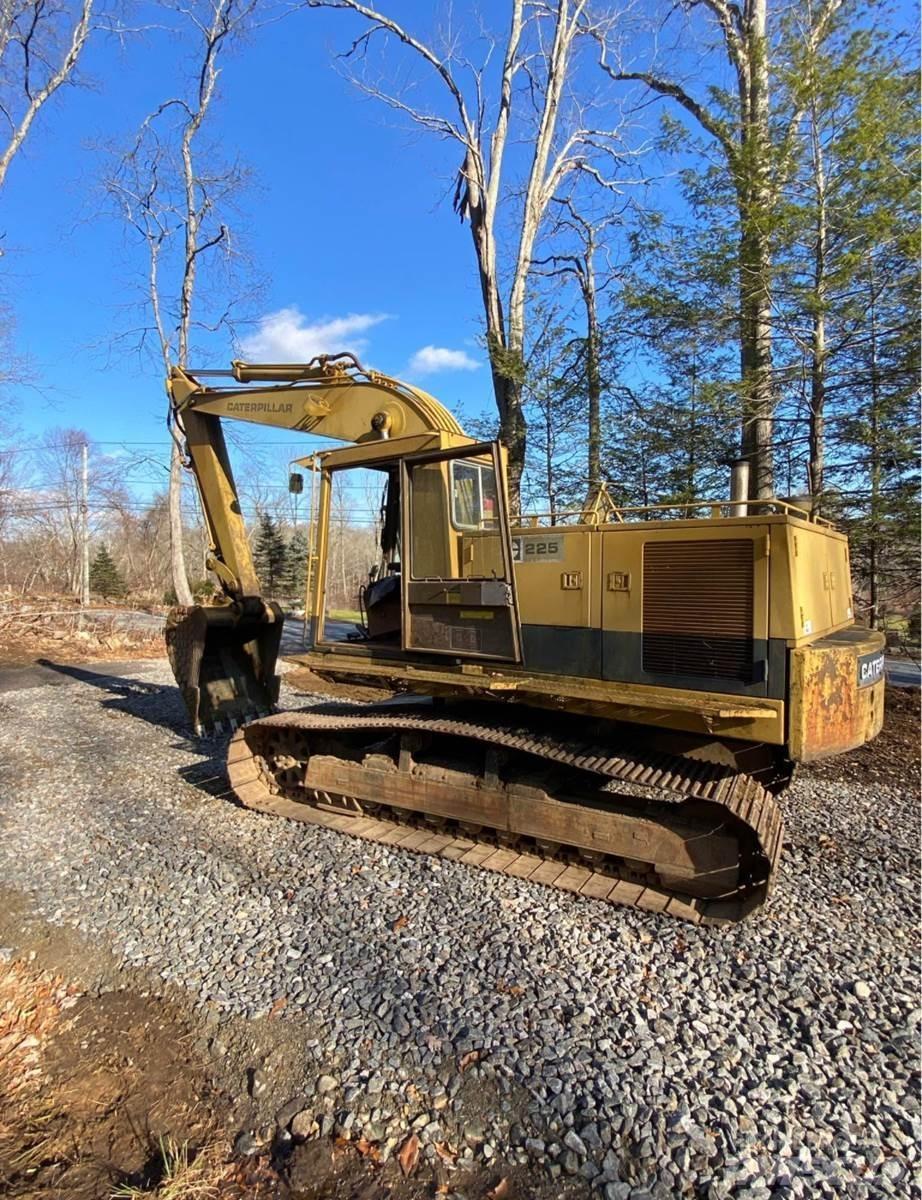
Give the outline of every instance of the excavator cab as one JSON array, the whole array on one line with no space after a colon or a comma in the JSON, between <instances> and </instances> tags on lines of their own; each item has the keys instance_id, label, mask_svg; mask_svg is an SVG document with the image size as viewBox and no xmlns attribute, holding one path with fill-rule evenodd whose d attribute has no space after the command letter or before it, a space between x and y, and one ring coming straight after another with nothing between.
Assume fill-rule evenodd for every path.
<instances>
[{"instance_id":1,"label":"excavator cab","mask_svg":"<svg viewBox=\"0 0 922 1200\"><path fill-rule=\"evenodd\" d=\"M403 540L408 551L403 583L404 608L403 649L519 663L521 658L512 551L507 517L500 446L494 442L428 455L417 455L401 460Z\"/></svg>"},{"instance_id":2,"label":"excavator cab","mask_svg":"<svg viewBox=\"0 0 922 1200\"><path fill-rule=\"evenodd\" d=\"M384 473L386 481L380 509L380 558L356 593L362 620L345 637L353 651L364 641L371 651L414 658L421 654L521 662L521 654L512 549L505 504L504 464L498 443L469 444L421 452L392 444L393 460L373 462L372 471ZM317 592L312 601L316 645L336 643L342 623L326 619L338 600L348 608L353 597L343 594L339 566L344 560L344 549L336 544L338 522L331 514L342 509L341 499L362 489L350 476L369 474L369 464L351 449L322 455L318 541L320 547Z\"/></svg>"}]
</instances>

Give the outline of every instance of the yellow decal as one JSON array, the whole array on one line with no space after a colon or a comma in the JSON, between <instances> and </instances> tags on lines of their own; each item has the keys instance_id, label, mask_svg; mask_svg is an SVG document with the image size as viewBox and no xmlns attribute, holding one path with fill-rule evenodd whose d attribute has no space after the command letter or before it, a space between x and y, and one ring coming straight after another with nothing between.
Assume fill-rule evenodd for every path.
<instances>
[{"instance_id":1,"label":"yellow decal","mask_svg":"<svg viewBox=\"0 0 922 1200\"><path fill-rule=\"evenodd\" d=\"M490 620L494 619L494 613L489 610L461 610L459 614L461 618L468 619Z\"/></svg>"}]
</instances>

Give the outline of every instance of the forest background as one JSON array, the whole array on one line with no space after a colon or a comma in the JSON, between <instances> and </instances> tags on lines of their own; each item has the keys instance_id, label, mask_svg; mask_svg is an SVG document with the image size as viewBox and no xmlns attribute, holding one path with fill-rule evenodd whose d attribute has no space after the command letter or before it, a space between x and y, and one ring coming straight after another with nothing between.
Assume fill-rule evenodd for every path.
<instances>
[{"instance_id":1,"label":"forest background","mask_svg":"<svg viewBox=\"0 0 922 1200\"><path fill-rule=\"evenodd\" d=\"M604 481L622 507L725 497L730 461L749 461L752 497L796 497L849 531L860 618L877 625L918 613L918 50L915 14L908 6L838 0L679 0L616 4L512 0L488 5L389 4L381 12L354 1L194 0L136 4L91 0L4 0L0 11L0 227L5 370L0 391L0 590L8 597L79 592L84 530L97 559L103 547L128 595L146 603L207 592L201 514L166 416L161 380L170 361L220 368L232 357L292 362L346 349L437 394L472 433L500 434L510 449L513 503L560 518ZM307 512L285 488L289 459L317 448L308 439L236 425L232 449L241 496L270 591L298 594ZM378 499L358 486L337 510L344 599L362 581ZM88 448L87 506L82 501L83 446Z\"/></svg>"}]
</instances>

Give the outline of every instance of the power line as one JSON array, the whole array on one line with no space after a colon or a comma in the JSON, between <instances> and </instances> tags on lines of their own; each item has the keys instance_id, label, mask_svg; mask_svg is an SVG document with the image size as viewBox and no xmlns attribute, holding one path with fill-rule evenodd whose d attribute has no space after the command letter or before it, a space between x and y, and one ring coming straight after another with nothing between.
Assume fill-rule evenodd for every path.
<instances>
[{"instance_id":1,"label":"power line","mask_svg":"<svg viewBox=\"0 0 922 1200\"><path fill-rule=\"evenodd\" d=\"M241 446L269 446L287 448L309 447L310 444L324 445L333 450L335 443L329 439L314 438L292 431L293 441L261 440L241 439ZM33 453L62 449L78 450L82 442L71 441L52 443L38 443L26 446L19 446L0 450L0 456L9 456L18 454ZM91 447L102 446L114 446L122 448L131 446L146 447L172 447L173 443L170 439L145 441L131 440L100 440L88 436L87 441ZM230 448L235 449L234 440L230 441Z\"/></svg>"}]
</instances>

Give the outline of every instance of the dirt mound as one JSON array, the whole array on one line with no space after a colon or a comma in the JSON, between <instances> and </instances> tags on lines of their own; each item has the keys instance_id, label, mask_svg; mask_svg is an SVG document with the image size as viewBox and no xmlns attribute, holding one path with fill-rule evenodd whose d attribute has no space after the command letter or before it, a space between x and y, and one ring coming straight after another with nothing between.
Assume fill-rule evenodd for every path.
<instances>
[{"instance_id":1,"label":"dirt mound","mask_svg":"<svg viewBox=\"0 0 922 1200\"><path fill-rule=\"evenodd\" d=\"M117 1190L154 1190L168 1175L204 1178L225 1173L217 1141L223 1100L211 1093L204 1067L190 1047L189 1030L166 1005L129 992L113 992L98 996L81 995L59 977L15 960L0 965L0 1191L6 1197L66 1197L77 1200L108 1196Z\"/></svg>"},{"instance_id":2,"label":"dirt mound","mask_svg":"<svg viewBox=\"0 0 922 1200\"><path fill-rule=\"evenodd\" d=\"M40 657L47 656L77 663L109 658L145 659L162 657L165 652L159 618L152 614L93 609L86 612L49 603L47 607L22 607L0 606L0 666L21 666L30 664Z\"/></svg>"},{"instance_id":3,"label":"dirt mound","mask_svg":"<svg viewBox=\"0 0 922 1200\"><path fill-rule=\"evenodd\" d=\"M0 969L0 1194L7 1200L331 1200L421 1200L449 1194L448 1173L422 1164L412 1137L393 1160L383 1164L378 1146L339 1138L292 1139L286 1128L266 1129L250 1150L234 1153L248 1134L236 1132L234 1098L216 1091L201 1043L201 1031L169 1001L131 990L86 994L59 974L3 953ZM464 1194L481 1200L518 1200L547 1193L518 1182L516 1170L508 1176L488 1172L463 1180Z\"/></svg>"}]
</instances>

